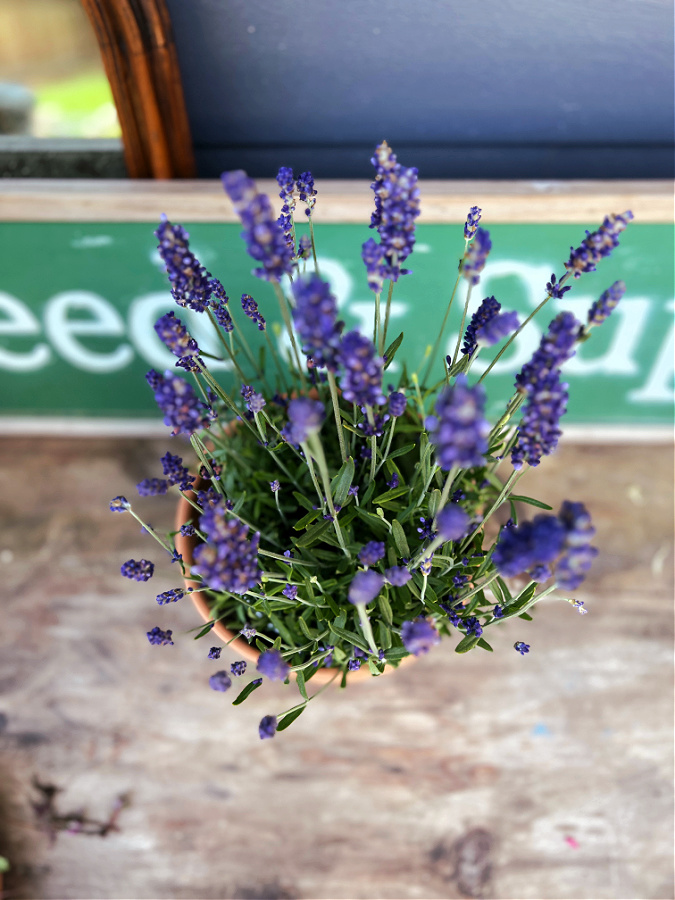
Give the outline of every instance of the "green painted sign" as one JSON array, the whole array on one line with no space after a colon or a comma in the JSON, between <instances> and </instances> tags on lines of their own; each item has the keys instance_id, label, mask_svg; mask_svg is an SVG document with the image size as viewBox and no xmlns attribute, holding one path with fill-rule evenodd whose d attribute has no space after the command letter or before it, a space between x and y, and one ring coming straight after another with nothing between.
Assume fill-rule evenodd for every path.
<instances>
[{"instance_id":1,"label":"green painted sign","mask_svg":"<svg viewBox=\"0 0 675 900\"><path fill-rule=\"evenodd\" d=\"M175 308L150 224L0 223L3 265L0 274L0 414L5 417L161 418L143 374L150 368L172 368L176 359L163 347L152 327L159 316L172 309L186 322L202 349L218 355L218 344L205 317ZM624 279L628 291L614 313L577 352L564 371L570 385L569 424L669 424L673 411L673 229L670 225L632 223L622 235L620 248L593 273L580 278L562 300L551 300L506 352L488 377L489 413L496 416L512 393L514 376L533 353L542 334L557 311L568 309L584 320L589 305L615 280ZM479 286L473 292L469 314L485 296L495 295L505 309L516 309L524 319L543 298L552 271L560 277L570 244L578 245L593 224L493 225L486 221L494 245ZM418 225L416 248L408 263L414 273L401 279L394 288L389 337L406 332L400 358L414 369L428 345L433 345L455 278L463 242L461 225ZM373 232L361 225L337 224L317 226L320 272L330 281L347 327L372 332L373 296L367 286L359 248ZM250 275L253 265L240 238L239 224L185 224L191 236L191 247L203 263L226 287L235 316L242 292L252 294L269 322L282 321L272 287ZM444 354L453 352L467 285L462 281L450 319ZM237 317L253 348L264 343L255 326L241 314ZM224 384L233 383L229 362L213 362L212 371ZM497 348L487 348L471 370L478 374L495 354ZM396 361L387 381L396 382Z\"/></svg>"}]
</instances>

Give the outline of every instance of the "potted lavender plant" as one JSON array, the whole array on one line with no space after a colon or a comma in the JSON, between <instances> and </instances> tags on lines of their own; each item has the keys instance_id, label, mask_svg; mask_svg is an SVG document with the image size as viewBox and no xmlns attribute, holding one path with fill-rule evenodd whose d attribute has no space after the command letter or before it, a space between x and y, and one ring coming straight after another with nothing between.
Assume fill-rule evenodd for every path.
<instances>
[{"instance_id":1,"label":"potted lavender plant","mask_svg":"<svg viewBox=\"0 0 675 900\"><path fill-rule=\"evenodd\" d=\"M584 324L567 311L554 317L532 358L515 377L514 393L497 423L485 419L485 378L508 346L551 297L562 298L572 283L612 252L633 214L610 215L571 252L559 282L553 274L538 308L522 323L493 297L486 297L466 324L469 302L491 248L490 234L479 226L481 209L469 210L457 278L433 348L415 372L404 367L397 383L384 386L404 335L389 335L392 292L413 249L420 201L416 168L403 168L385 141L376 148L372 227L380 238L366 240L361 253L373 299L373 336L344 330L330 286L318 267L312 215L316 196L312 174L279 170L283 214L276 220L269 200L241 170L222 174L223 185L241 219L248 252L258 265L252 273L272 286L262 311L251 295L243 294L239 322L224 287L193 256L185 230L163 218L156 233L175 302L209 317L239 388L226 390L209 371L208 358L173 311L159 319L155 329L187 374L150 371L146 379L173 435L189 435L198 468L192 475L180 456L168 452L161 460L163 476L140 482L139 494L164 494L171 487L180 494L176 531L164 536L142 524L184 574L186 584L156 596L164 607L190 594L207 623L197 636L217 635L245 657L210 675L210 688L224 693L255 664L256 674L233 700L236 706L267 680L296 681L300 701L260 722L261 739L287 728L330 682L344 686L359 673L376 677L431 649L442 637L458 639L455 651L492 650L485 633L513 616L528 620L533 606L556 590L568 596L580 585L595 555L591 517L581 501L565 501L559 511L514 491L524 472L556 448L568 396L560 368L620 301L626 286L616 281L593 305ZM434 372L452 306L461 281L467 283L461 326L440 378ZM270 334L267 322L273 292L288 339L289 353ZM151 579L155 564L143 559L124 562L121 574L140 581ZM262 364L250 350L244 330L254 326L265 334L267 355ZM502 345L480 378L471 378L472 366L483 347ZM146 634L151 645L172 646L172 631L164 621ZM502 506L511 516L491 541L485 527ZM138 517L125 497L115 497L110 509ZM309 233L297 234L296 204L303 205ZM518 519L517 502L533 506L537 513L529 520ZM511 473L502 481L496 469L510 459ZM205 655L217 661L223 648L213 645ZM513 647L523 656L530 646L520 640ZM281 288L284 275L291 280L288 294ZM583 602L565 596L582 613Z\"/></svg>"}]
</instances>

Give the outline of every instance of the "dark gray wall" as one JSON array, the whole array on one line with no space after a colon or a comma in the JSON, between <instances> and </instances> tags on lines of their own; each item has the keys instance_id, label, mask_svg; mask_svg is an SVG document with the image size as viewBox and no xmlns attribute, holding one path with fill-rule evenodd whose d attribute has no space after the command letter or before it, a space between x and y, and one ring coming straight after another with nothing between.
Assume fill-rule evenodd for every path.
<instances>
[{"instance_id":1,"label":"dark gray wall","mask_svg":"<svg viewBox=\"0 0 675 900\"><path fill-rule=\"evenodd\" d=\"M405 165L418 165L421 177L462 178L671 177L673 172L673 0L508 0L338 0L167 0L172 17L200 175L212 177L224 169L243 167L256 177L273 176L282 164L324 177L370 177L373 146L385 137Z\"/></svg>"}]
</instances>

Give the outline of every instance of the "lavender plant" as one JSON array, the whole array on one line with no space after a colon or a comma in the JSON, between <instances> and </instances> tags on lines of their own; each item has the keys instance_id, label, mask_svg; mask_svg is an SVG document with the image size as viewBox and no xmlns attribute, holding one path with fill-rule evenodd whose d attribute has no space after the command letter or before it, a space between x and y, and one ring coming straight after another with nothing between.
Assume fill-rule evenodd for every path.
<instances>
[{"instance_id":1,"label":"lavender plant","mask_svg":"<svg viewBox=\"0 0 675 900\"><path fill-rule=\"evenodd\" d=\"M558 512L536 499L513 493L520 477L556 449L568 394L560 369L620 301L626 286L616 281L592 306L584 325L568 311L554 317L531 360L515 376L514 393L497 423L486 420L484 378L517 335L551 298L562 299L575 280L612 252L633 214L610 215L571 252L559 282L553 274L539 306L522 324L493 297L486 297L466 324L471 293L478 285L492 245L477 206L468 212L458 273L434 346L416 370L394 379L387 373L404 339L388 335L393 285L410 271L400 267L413 250L420 199L416 168L403 168L385 141L373 156L375 206L370 225L379 235L363 244L364 277L373 294L373 333L345 332L330 285L319 273L312 216L317 194L309 171L296 178L288 167L278 170L283 213L275 220L270 202L242 170L222 174L223 185L242 221L246 249L259 266L251 273L272 285L256 299L244 293L239 314L230 306L226 290L193 256L186 231L163 217L156 233L175 301L209 318L241 389L227 390L209 371L207 358L174 312L160 318L155 329L186 374L149 372L146 379L173 435L189 435L196 469L169 452L161 460L163 477L149 478L137 485L140 495L165 494L172 488L186 499L193 513L177 532L162 536L143 522L144 528L208 599L212 618L196 637L206 636L217 622L259 651L256 676L237 694L235 706L267 681L297 682L300 702L260 721L260 737L266 740L290 725L325 686L310 694L311 681L324 668L345 687L349 674L365 666L375 678L411 655L427 654L443 637L459 639L455 651L492 650L485 633L510 618L530 619L530 609L558 588L566 594L577 590L598 551L590 544L595 533L588 511L580 501L565 501ZM453 355L437 359L461 279L468 283ZM246 672L246 661L238 660L207 678L211 689L226 693ZM122 575L143 582L153 577L154 563L143 559L124 562ZM276 308L288 336L288 355L266 328ZM256 359L247 343L246 329L265 332L267 355ZM481 350L503 344L478 380L470 371ZM146 636L151 645L172 646L172 630L156 625ZM177 587L156 596L159 606L169 607L194 589ZM487 537L486 524L507 509L511 515L492 540ZM121 495L111 502L110 510L138 515ZM179 554L175 541L196 541L191 561ZM531 520L519 520L517 502L540 510ZM503 481L497 470L508 459L512 470ZM211 647L205 657L218 661L222 647ZM523 656L531 647L520 639L513 646ZM304 204L304 220L295 222L296 203ZM291 293L282 290L282 276L290 277ZM583 614L584 602L564 597Z\"/></svg>"}]
</instances>

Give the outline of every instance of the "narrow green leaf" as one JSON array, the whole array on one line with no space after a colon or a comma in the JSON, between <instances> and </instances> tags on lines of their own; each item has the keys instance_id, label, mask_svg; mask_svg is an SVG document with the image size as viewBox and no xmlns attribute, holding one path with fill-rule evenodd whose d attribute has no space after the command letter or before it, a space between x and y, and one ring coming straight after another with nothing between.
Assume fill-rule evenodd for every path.
<instances>
[{"instance_id":1,"label":"narrow green leaf","mask_svg":"<svg viewBox=\"0 0 675 900\"><path fill-rule=\"evenodd\" d=\"M411 554L403 528L398 519L394 519L391 524L392 526L392 533L395 543L400 555L405 558L409 558Z\"/></svg>"},{"instance_id":2,"label":"narrow green leaf","mask_svg":"<svg viewBox=\"0 0 675 900\"><path fill-rule=\"evenodd\" d=\"M392 647L392 639L391 632L383 621L379 621L378 626L380 647L381 646L385 651Z\"/></svg>"},{"instance_id":3,"label":"narrow green leaf","mask_svg":"<svg viewBox=\"0 0 675 900\"><path fill-rule=\"evenodd\" d=\"M491 647L487 641L482 638L480 638L477 643L477 646L479 646L488 651L493 652L493 648Z\"/></svg>"},{"instance_id":4,"label":"narrow green leaf","mask_svg":"<svg viewBox=\"0 0 675 900\"><path fill-rule=\"evenodd\" d=\"M337 635L337 637L350 643L358 647L365 652L369 653L371 652L365 640L355 633L343 628L339 628L334 623L331 627L332 631Z\"/></svg>"},{"instance_id":5,"label":"narrow green leaf","mask_svg":"<svg viewBox=\"0 0 675 900\"><path fill-rule=\"evenodd\" d=\"M385 659L387 662L396 663L409 655L408 651L403 647L393 647L390 649L385 651Z\"/></svg>"},{"instance_id":6,"label":"narrow green leaf","mask_svg":"<svg viewBox=\"0 0 675 900\"><path fill-rule=\"evenodd\" d=\"M402 331L397 338L393 341L385 351L384 356L387 358L384 366L385 371L387 369L393 360L395 355L403 340L404 334Z\"/></svg>"},{"instance_id":7,"label":"narrow green leaf","mask_svg":"<svg viewBox=\"0 0 675 900\"><path fill-rule=\"evenodd\" d=\"M373 503L377 504L392 500L398 497L408 493L408 486L402 485L398 487L387 491L373 499Z\"/></svg>"},{"instance_id":8,"label":"narrow green leaf","mask_svg":"<svg viewBox=\"0 0 675 900\"><path fill-rule=\"evenodd\" d=\"M438 509L440 505L441 493L440 489L434 489L430 494L428 498L428 508L429 514L432 518L435 516Z\"/></svg>"},{"instance_id":9,"label":"narrow green leaf","mask_svg":"<svg viewBox=\"0 0 675 900\"><path fill-rule=\"evenodd\" d=\"M302 670L298 670L295 674L298 687L300 693L305 700L309 700L307 693L305 683L305 678L304 674Z\"/></svg>"},{"instance_id":10,"label":"narrow green leaf","mask_svg":"<svg viewBox=\"0 0 675 900\"><path fill-rule=\"evenodd\" d=\"M301 547L306 547L310 546L316 541L320 539L322 535L332 527L332 523L328 520L323 520L320 522L313 526L303 535L296 541L296 546Z\"/></svg>"},{"instance_id":11,"label":"narrow green leaf","mask_svg":"<svg viewBox=\"0 0 675 900\"><path fill-rule=\"evenodd\" d=\"M465 653L471 650L477 644L479 640L479 636L473 635L466 635L459 643L455 648L455 652L460 653Z\"/></svg>"},{"instance_id":12,"label":"narrow green leaf","mask_svg":"<svg viewBox=\"0 0 675 900\"><path fill-rule=\"evenodd\" d=\"M391 606L385 593L381 593L378 597L378 605L385 621L389 626L393 626L393 618Z\"/></svg>"},{"instance_id":13,"label":"narrow green leaf","mask_svg":"<svg viewBox=\"0 0 675 900\"><path fill-rule=\"evenodd\" d=\"M232 515L236 516L243 506L246 498L246 491L244 491L236 502L232 510Z\"/></svg>"},{"instance_id":14,"label":"narrow green leaf","mask_svg":"<svg viewBox=\"0 0 675 900\"><path fill-rule=\"evenodd\" d=\"M302 531L316 519L320 515L320 510L316 509L308 512L297 522L293 526L294 530L298 531Z\"/></svg>"},{"instance_id":15,"label":"narrow green leaf","mask_svg":"<svg viewBox=\"0 0 675 900\"><path fill-rule=\"evenodd\" d=\"M503 579L499 576L496 580L502 592L504 598L508 605L512 600L513 599L508 587Z\"/></svg>"},{"instance_id":16,"label":"narrow green leaf","mask_svg":"<svg viewBox=\"0 0 675 900\"><path fill-rule=\"evenodd\" d=\"M210 623L203 627L195 637L194 640L197 640L211 631L214 623Z\"/></svg>"},{"instance_id":17,"label":"narrow green leaf","mask_svg":"<svg viewBox=\"0 0 675 900\"><path fill-rule=\"evenodd\" d=\"M255 642L257 647L260 652L265 652L269 649L269 645L268 645L261 640L257 638L256 638Z\"/></svg>"},{"instance_id":18,"label":"narrow green leaf","mask_svg":"<svg viewBox=\"0 0 675 900\"><path fill-rule=\"evenodd\" d=\"M305 620L301 615L297 620L299 626L305 637L309 640L313 640L315 636Z\"/></svg>"},{"instance_id":19,"label":"narrow green leaf","mask_svg":"<svg viewBox=\"0 0 675 900\"><path fill-rule=\"evenodd\" d=\"M343 506L345 504L349 489L353 482L355 471L354 459L350 456L342 466L337 474L331 481L331 491L335 505Z\"/></svg>"},{"instance_id":20,"label":"narrow green leaf","mask_svg":"<svg viewBox=\"0 0 675 900\"><path fill-rule=\"evenodd\" d=\"M238 705L244 702L251 693L261 686L262 680L255 679L257 680L251 682L240 692L236 698L232 703L232 705Z\"/></svg>"},{"instance_id":21,"label":"narrow green leaf","mask_svg":"<svg viewBox=\"0 0 675 900\"><path fill-rule=\"evenodd\" d=\"M410 443L390 453L386 459L390 460L406 454L416 447L416 443ZM398 430L399 425L396 429Z\"/></svg>"},{"instance_id":22,"label":"narrow green leaf","mask_svg":"<svg viewBox=\"0 0 675 900\"><path fill-rule=\"evenodd\" d=\"M374 676L378 676L382 674L382 671L377 664L372 658L368 658L368 666L372 675Z\"/></svg>"},{"instance_id":23,"label":"narrow green leaf","mask_svg":"<svg viewBox=\"0 0 675 900\"><path fill-rule=\"evenodd\" d=\"M525 620L530 621L534 620L533 619L533 618L530 614L526 613L521 613L518 617Z\"/></svg>"},{"instance_id":24,"label":"narrow green leaf","mask_svg":"<svg viewBox=\"0 0 675 900\"><path fill-rule=\"evenodd\" d=\"M293 495L297 501L301 506L309 511L313 511L313 505L311 501L302 494L296 491L293 491Z\"/></svg>"},{"instance_id":25,"label":"narrow green leaf","mask_svg":"<svg viewBox=\"0 0 675 900\"><path fill-rule=\"evenodd\" d=\"M277 732L285 730L287 728L304 712L306 705L304 705L282 717L277 726Z\"/></svg>"},{"instance_id":26,"label":"narrow green leaf","mask_svg":"<svg viewBox=\"0 0 675 900\"><path fill-rule=\"evenodd\" d=\"M510 499L517 502L521 502L546 510L552 510L553 507L533 498L521 495L515 495L511 494Z\"/></svg>"}]
</instances>

